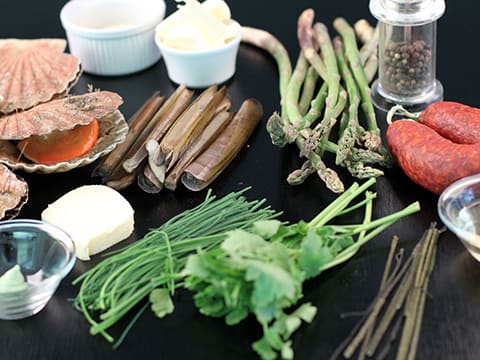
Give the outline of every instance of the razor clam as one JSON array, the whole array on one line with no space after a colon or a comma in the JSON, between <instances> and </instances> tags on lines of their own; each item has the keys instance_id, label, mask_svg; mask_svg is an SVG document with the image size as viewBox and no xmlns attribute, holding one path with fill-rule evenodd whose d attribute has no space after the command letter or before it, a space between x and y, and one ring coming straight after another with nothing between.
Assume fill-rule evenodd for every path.
<instances>
[{"instance_id":1,"label":"razor clam","mask_svg":"<svg viewBox=\"0 0 480 360\"><path fill-rule=\"evenodd\" d=\"M138 136L151 120L156 111L159 109L163 101L163 97L159 96L159 92L155 92L129 120L129 129L125 141L118 146L107 156L102 159L93 171L92 176L108 177L111 172L116 168L119 163L123 162L124 157L127 152L136 141Z\"/></svg>"},{"instance_id":2,"label":"razor clam","mask_svg":"<svg viewBox=\"0 0 480 360\"><path fill-rule=\"evenodd\" d=\"M167 171L170 169L188 148L211 119L217 107L222 101L226 93L226 88L224 85L218 92L215 84L202 92L199 96L180 116L175 122L160 143L160 156L158 160L158 164L164 161L167 165Z\"/></svg>"},{"instance_id":3,"label":"razor clam","mask_svg":"<svg viewBox=\"0 0 480 360\"><path fill-rule=\"evenodd\" d=\"M127 172L131 172L135 170L147 155L146 144L151 140L159 141L165 134L184 110L186 109L193 94L193 91L187 89L185 85L181 85L176 90L165 102L154 116L152 120L154 126L144 140L143 143L135 147L135 151L131 151L126 155L122 165Z\"/></svg>"},{"instance_id":4,"label":"razor clam","mask_svg":"<svg viewBox=\"0 0 480 360\"><path fill-rule=\"evenodd\" d=\"M210 146L225 128L231 120L234 114L226 111L223 111L216 114L202 132L177 162L173 168L168 172L164 186L170 190L175 190L180 179L186 167L203 151Z\"/></svg>"},{"instance_id":5,"label":"razor clam","mask_svg":"<svg viewBox=\"0 0 480 360\"><path fill-rule=\"evenodd\" d=\"M193 191L198 191L203 189L213 182L235 157L244 145L260 121L263 115L263 109L261 104L255 99L247 99L242 104L236 115L222 132L209 147L198 156L185 170L181 178L181 180L185 187Z\"/></svg>"}]
</instances>

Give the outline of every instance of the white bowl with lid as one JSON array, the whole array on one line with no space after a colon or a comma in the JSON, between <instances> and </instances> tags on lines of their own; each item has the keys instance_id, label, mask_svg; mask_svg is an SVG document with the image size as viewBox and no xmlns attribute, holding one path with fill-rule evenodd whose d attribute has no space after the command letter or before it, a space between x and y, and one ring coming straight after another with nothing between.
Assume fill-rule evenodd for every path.
<instances>
[{"instance_id":1,"label":"white bowl with lid","mask_svg":"<svg viewBox=\"0 0 480 360\"><path fill-rule=\"evenodd\" d=\"M69 46L70 52L79 58L84 71L95 75L114 76L131 74L145 69L156 63L161 57L160 50L155 46L154 36L155 28L163 19L165 15L165 2L161 0L74 0L66 3L60 11L60 20L65 30Z\"/></svg>"}]
</instances>

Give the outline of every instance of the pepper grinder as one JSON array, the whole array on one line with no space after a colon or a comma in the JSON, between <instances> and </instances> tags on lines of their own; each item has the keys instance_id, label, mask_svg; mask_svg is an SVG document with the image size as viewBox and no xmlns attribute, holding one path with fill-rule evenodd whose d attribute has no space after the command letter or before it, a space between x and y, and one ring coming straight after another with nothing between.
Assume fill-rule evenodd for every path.
<instances>
[{"instance_id":1,"label":"pepper grinder","mask_svg":"<svg viewBox=\"0 0 480 360\"><path fill-rule=\"evenodd\" d=\"M377 18L379 30L379 68L378 77L372 85L372 99L376 107L386 112L393 106L398 104L413 112L421 111L431 103L443 99L443 88L441 84L436 78L436 22L445 11L445 0L370 0L370 10L373 16Z\"/></svg>"}]
</instances>

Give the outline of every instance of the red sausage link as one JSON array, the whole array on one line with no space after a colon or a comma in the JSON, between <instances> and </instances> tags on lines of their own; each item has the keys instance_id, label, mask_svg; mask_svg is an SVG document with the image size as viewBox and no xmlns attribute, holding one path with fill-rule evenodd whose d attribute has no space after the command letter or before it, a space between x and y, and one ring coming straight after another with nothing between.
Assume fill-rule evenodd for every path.
<instances>
[{"instance_id":1,"label":"red sausage link","mask_svg":"<svg viewBox=\"0 0 480 360\"><path fill-rule=\"evenodd\" d=\"M421 186L439 195L448 185L460 178L480 172L480 144L457 144L443 137L434 130L423 124L409 120L396 120L387 128L386 137L389 149L399 165L409 178Z\"/></svg>"},{"instance_id":2,"label":"red sausage link","mask_svg":"<svg viewBox=\"0 0 480 360\"><path fill-rule=\"evenodd\" d=\"M433 103L426 108L420 115L418 121L437 131L442 136L458 144L473 144L480 143L480 109L455 102L442 101Z\"/></svg>"}]
</instances>

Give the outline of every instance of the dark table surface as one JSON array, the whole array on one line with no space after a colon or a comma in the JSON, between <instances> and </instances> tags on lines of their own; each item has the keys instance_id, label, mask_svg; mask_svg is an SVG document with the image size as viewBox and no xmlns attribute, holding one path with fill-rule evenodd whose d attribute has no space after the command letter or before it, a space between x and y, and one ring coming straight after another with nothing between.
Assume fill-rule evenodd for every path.
<instances>
[{"instance_id":1,"label":"dark table surface","mask_svg":"<svg viewBox=\"0 0 480 360\"><path fill-rule=\"evenodd\" d=\"M190 293L181 292L175 297L176 311L166 319L160 321L147 311L133 329L121 347L115 351L103 338L90 336L88 324L66 299L76 296L76 289L70 282L98 259L90 263L78 262L45 309L33 317L18 321L0 321L0 360L82 359L252 359L256 357L249 345L260 336L260 328L252 318L234 327L228 327L222 320L204 317L195 310ZM417 199L421 202L422 212L396 223L369 243L350 261L326 272L305 285L305 299L317 306L319 311L312 324L303 326L292 338L296 359L327 359L359 319L353 317L341 318L341 313L364 310L376 294L392 236L399 234L401 245L410 250L431 221L439 221L436 210L437 197L411 182L398 168L394 166L374 185L378 195L373 216L378 217L400 209ZM215 193L222 195L250 184L253 188L247 193L250 198L266 198L275 209L284 211L284 218L291 221L308 220L334 198L319 180L313 177L300 187L289 187L285 181L287 174L299 165L296 149L278 149L272 145L264 126L267 116L279 107L278 79L275 63L265 52L241 44L236 75L228 85L228 92L237 108L245 98L254 97L263 102L265 118L238 157L211 186ZM480 359L480 299L480 266L451 233L442 235L438 248L436 267L431 279L418 352L418 359ZM438 21L437 76L444 85L446 99L458 101L474 106L480 106L477 83L480 78L476 37L479 6L465 0L448 1L446 14ZM296 24L298 15L308 6L316 9L316 20L324 22L333 32L332 23L335 17L342 16L352 23L362 17L374 22L368 10L368 1L314 1L230 0L233 17L242 24L266 29L277 36L286 46L293 62L297 55ZM59 11L65 1L53 0L39 2L20 0L10 1L0 0L0 37L32 38L65 36L59 20ZM176 86L168 80L164 64L161 60L153 67L135 75L111 78L83 75L73 92L86 92L88 83L99 89L117 91L126 100L121 109L127 118L158 88L163 94L170 94ZM182 188L175 192L164 191L156 195L148 195L133 186L122 192L135 209L136 229L130 241L143 236L149 228L158 226L173 215L200 202L206 192L192 193ZM96 183L98 179L90 178L92 165L65 173L47 175L22 173L30 186L30 198L19 217L38 219L42 210L51 202L69 190L84 184ZM167 13L173 11L175 4L173 0L168 0ZM343 172L339 172L348 185L352 180ZM379 122L384 124L384 117L379 116Z\"/></svg>"}]
</instances>

